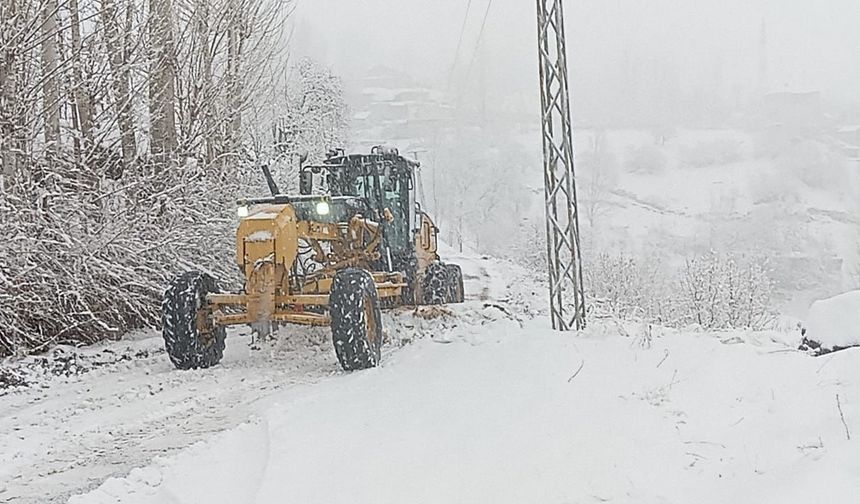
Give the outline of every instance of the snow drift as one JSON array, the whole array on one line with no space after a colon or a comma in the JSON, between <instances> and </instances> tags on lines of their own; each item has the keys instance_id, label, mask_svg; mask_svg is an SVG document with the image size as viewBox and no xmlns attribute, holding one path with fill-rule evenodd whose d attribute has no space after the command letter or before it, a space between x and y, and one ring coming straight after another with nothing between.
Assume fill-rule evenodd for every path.
<instances>
[{"instance_id":1,"label":"snow drift","mask_svg":"<svg viewBox=\"0 0 860 504\"><path fill-rule=\"evenodd\" d=\"M805 325L805 339L814 345L818 344L822 350L829 351L856 346L860 346L860 290L855 290L832 297L814 302L811 307Z\"/></svg>"}]
</instances>

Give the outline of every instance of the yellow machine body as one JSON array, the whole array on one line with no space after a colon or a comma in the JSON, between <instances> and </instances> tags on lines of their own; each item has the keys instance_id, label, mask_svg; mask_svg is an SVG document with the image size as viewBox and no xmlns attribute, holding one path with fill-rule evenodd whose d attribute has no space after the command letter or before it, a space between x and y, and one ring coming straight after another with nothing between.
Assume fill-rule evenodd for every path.
<instances>
[{"instance_id":1,"label":"yellow machine body","mask_svg":"<svg viewBox=\"0 0 860 504\"><path fill-rule=\"evenodd\" d=\"M207 299L213 310L214 323L218 326L264 322L282 322L312 325L328 325L330 321L323 311L312 309L328 305L332 282L337 270L348 267L361 267L369 270L369 263L379 258L378 246L381 232L379 224L356 214L348 223L335 223L299 220L291 204L267 204L254 207L253 212L242 218L237 231L236 244L236 261L245 277L244 292L237 294L208 294ZM371 271L380 299L399 300L406 283L402 273L375 272ZM313 253L312 260L322 268L308 275L293 275L299 256L299 243L304 243Z\"/></svg>"}]
</instances>

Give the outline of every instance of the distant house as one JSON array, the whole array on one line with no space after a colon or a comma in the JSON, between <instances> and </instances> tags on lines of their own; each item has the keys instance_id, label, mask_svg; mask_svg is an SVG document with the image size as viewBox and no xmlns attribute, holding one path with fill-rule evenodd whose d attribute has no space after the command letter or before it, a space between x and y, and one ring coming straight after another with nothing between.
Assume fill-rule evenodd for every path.
<instances>
[{"instance_id":1,"label":"distant house","mask_svg":"<svg viewBox=\"0 0 860 504\"><path fill-rule=\"evenodd\" d=\"M398 70L379 66L370 71L367 76L355 83L356 90L350 101L354 112L352 117L353 137L356 147L361 148L381 142L396 142L403 152L417 145L422 145L440 133L440 128L449 121L452 114L444 93L424 86Z\"/></svg>"}]
</instances>

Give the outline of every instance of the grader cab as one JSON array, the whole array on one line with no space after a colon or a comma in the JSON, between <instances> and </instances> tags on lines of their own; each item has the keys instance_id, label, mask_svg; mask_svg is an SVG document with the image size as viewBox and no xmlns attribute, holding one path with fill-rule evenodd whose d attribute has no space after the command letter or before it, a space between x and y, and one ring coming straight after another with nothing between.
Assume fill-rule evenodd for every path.
<instances>
[{"instance_id":1,"label":"grader cab","mask_svg":"<svg viewBox=\"0 0 860 504\"><path fill-rule=\"evenodd\" d=\"M224 351L227 325L249 324L257 334L267 335L275 324L283 323L330 326L336 355L345 371L373 367L379 364L383 337L381 310L407 305L456 303L464 300L462 272L458 266L441 262L437 252L437 227L416 200L416 172L418 163L400 156L396 149L374 148L369 155L333 152L323 164L300 167L300 195L281 195L267 168L263 168L272 197L239 200L239 224L236 239L236 261L245 278L242 291L223 294L212 277L202 272L187 272L173 280L165 293L162 308L163 335L167 352L175 367L182 369L205 368L219 363Z\"/></svg>"}]
</instances>

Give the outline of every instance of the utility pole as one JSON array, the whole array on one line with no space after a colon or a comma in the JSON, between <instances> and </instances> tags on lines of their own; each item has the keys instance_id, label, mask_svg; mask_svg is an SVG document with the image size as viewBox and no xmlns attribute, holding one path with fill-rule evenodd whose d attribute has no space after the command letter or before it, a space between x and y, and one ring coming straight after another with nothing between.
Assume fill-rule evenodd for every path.
<instances>
[{"instance_id":1,"label":"utility pole","mask_svg":"<svg viewBox=\"0 0 860 504\"><path fill-rule=\"evenodd\" d=\"M585 328L585 300L582 275L577 202L575 183L573 141L567 66L563 6L563 0L537 0L538 41L544 169L547 242L547 256L549 275L549 290L552 325L554 329L563 331Z\"/></svg>"}]
</instances>

